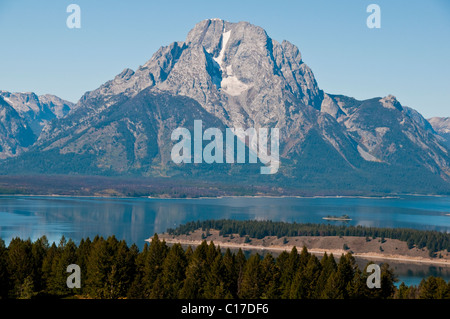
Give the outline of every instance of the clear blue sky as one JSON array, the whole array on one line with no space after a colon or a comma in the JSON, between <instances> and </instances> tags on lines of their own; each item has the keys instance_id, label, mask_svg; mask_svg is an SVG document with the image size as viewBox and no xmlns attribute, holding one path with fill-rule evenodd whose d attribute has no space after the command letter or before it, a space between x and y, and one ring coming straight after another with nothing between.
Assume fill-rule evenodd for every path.
<instances>
[{"instance_id":1,"label":"clear blue sky","mask_svg":"<svg viewBox=\"0 0 450 319\"><path fill-rule=\"evenodd\" d=\"M285 39L298 46L305 62L312 68L321 89L328 93L343 94L363 99L394 94L402 104L418 109L425 117L450 115L450 0L406 1L393 0L299 1L230 0L222 1L207 0L197 1L178 0L166 1L46 0L0 0L0 89L16 92L31 91L41 94L50 93L75 102L87 91L93 90L128 67L134 69L146 62L160 46L184 40L188 32L197 22L209 18L221 18L232 22L247 21L263 27L272 38L280 42ZM381 29L370 29L366 27L367 7L372 2L381 7ZM71 2L81 6L81 29L68 29L66 8Z\"/></svg>"}]
</instances>

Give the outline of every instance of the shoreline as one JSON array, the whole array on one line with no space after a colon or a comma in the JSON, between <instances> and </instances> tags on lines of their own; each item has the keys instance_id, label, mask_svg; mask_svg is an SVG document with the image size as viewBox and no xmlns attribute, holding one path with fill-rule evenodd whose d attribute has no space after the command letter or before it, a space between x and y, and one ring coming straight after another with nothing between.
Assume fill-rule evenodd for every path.
<instances>
[{"instance_id":1,"label":"shoreline","mask_svg":"<svg viewBox=\"0 0 450 319\"><path fill-rule=\"evenodd\" d=\"M356 258L361 258L369 260L390 260L401 263L414 263L438 265L450 267L450 260L446 261L420 257L414 257L399 255L384 255L373 252L368 253L352 253L352 256ZM281 246L279 245L267 247L268 246L255 245L244 243L232 243L220 241L213 241L214 245L219 246L222 248L229 248L247 250L276 251L280 252L285 251L290 252L294 246L300 249L300 248L294 245L287 245ZM178 243L187 246L199 246L204 240L192 240L168 238L162 234L157 234L160 236L160 240L164 240L167 244L173 244ZM331 253L336 257L349 252L342 249L328 249L308 248L307 246L308 252L315 254L323 255L324 253L331 254ZM152 238L145 239L145 241L151 243ZM206 240L208 244L211 242Z\"/></svg>"},{"instance_id":2,"label":"shoreline","mask_svg":"<svg viewBox=\"0 0 450 319\"><path fill-rule=\"evenodd\" d=\"M212 196L188 197L168 197L160 196L162 197L146 196L122 196L100 195L81 195L59 194L0 194L0 198L3 197L59 197L82 198L97 198L120 199L147 199L170 200L187 200L210 199L247 198L256 198L279 199L287 198L309 199L321 198L328 199L336 199L340 198L351 199L398 199L404 197L450 197L450 195L422 194L415 194L377 195L372 196L364 195L316 195L312 196L290 195L234 195Z\"/></svg>"}]
</instances>

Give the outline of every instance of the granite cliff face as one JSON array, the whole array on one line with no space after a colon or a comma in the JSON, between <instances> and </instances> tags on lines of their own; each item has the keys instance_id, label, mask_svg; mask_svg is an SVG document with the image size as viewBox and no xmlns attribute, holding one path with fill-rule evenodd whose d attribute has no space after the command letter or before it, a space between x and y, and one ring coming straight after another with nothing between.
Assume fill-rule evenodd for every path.
<instances>
[{"instance_id":1,"label":"granite cliff face","mask_svg":"<svg viewBox=\"0 0 450 319\"><path fill-rule=\"evenodd\" d=\"M345 96L328 94L320 89L311 70L303 61L299 49L288 41L278 42L270 38L264 30L247 22L232 23L218 19L200 21L189 33L184 42L175 42L158 50L150 60L136 70L125 69L113 79L83 96L68 114L57 120L46 123L41 131L37 130L39 138L29 152L35 154L49 154L76 161L83 157L83 170L78 170L76 163L61 172L93 171L100 174L105 171L123 174L165 175L175 168L167 159L171 144L169 130L181 126L189 126L196 116L203 120L205 127L279 128L281 164L279 175L274 177L278 182L296 186L324 185L338 188L342 186L355 189L364 184L389 191L391 184L410 185L423 177L441 190L449 188L450 170L449 150L439 132L415 110L404 106L392 95L361 101ZM193 167L185 166L184 171L188 176ZM39 168L42 173L51 170L44 165ZM17 160L27 162L26 156ZM8 163L14 168L14 160Z\"/></svg>"},{"instance_id":2,"label":"granite cliff face","mask_svg":"<svg viewBox=\"0 0 450 319\"><path fill-rule=\"evenodd\" d=\"M31 129L23 118L21 118L17 111L0 96L0 159L11 157L21 153L26 147L30 146L34 142L36 137Z\"/></svg>"},{"instance_id":3,"label":"granite cliff face","mask_svg":"<svg viewBox=\"0 0 450 319\"><path fill-rule=\"evenodd\" d=\"M38 96L34 92L20 93L13 93L5 91L0 91L0 96L18 112L18 114L28 122L32 128L34 133L39 136L40 132L47 122L56 118L61 118L68 114L68 113L73 106L73 103L64 100L58 97L49 94Z\"/></svg>"},{"instance_id":4,"label":"granite cliff face","mask_svg":"<svg viewBox=\"0 0 450 319\"><path fill-rule=\"evenodd\" d=\"M26 93L13 93L0 90L0 120L2 127L0 130L1 144L3 145L0 150L0 159L16 156L24 151L36 141L45 125L52 120L64 117L70 110L74 103L63 100L53 95L46 95L38 96L32 92Z\"/></svg>"},{"instance_id":5,"label":"granite cliff face","mask_svg":"<svg viewBox=\"0 0 450 319\"><path fill-rule=\"evenodd\" d=\"M319 110L323 92L319 90L311 70L303 63L299 50L293 45L286 41L280 44L270 38L262 28L254 26L246 22L232 23L221 20L205 20L196 25L189 33L185 42L175 42L157 51L149 61L135 71L127 69L94 91L86 93L75 106L77 119L67 125L72 126L116 103L121 102L123 98L133 97L144 88L151 87L177 95L187 96L196 100L209 112L215 115L230 127L257 127L279 124L283 137L290 135L292 117L301 117L301 106L311 105ZM55 136L59 131L51 131L48 136Z\"/></svg>"}]
</instances>

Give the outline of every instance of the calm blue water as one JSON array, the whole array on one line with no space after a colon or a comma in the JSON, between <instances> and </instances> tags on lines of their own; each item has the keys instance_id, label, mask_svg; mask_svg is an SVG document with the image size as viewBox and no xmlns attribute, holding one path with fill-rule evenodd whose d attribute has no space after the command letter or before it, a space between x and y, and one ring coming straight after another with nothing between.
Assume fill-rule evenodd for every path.
<instances>
[{"instance_id":1,"label":"calm blue water","mask_svg":"<svg viewBox=\"0 0 450 319\"><path fill-rule=\"evenodd\" d=\"M229 218L241 220L254 219L295 222L328 223L321 218L330 215L348 214L352 219L348 224L381 227L402 227L450 232L450 205L450 197L411 196L396 198L232 198L206 199L122 199L100 198L55 197L1 196L0 201L0 236L8 244L11 239L16 237L36 239L45 234L50 241L58 242L62 235L78 243L81 238L94 237L98 234L105 237L114 235L119 239L125 239L129 244L135 243L142 249L145 240L157 232L164 232L170 227L175 227L188 221L196 220ZM390 262L401 280L408 284L418 284L422 278L431 275L440 276L450 281L450 267L437 267L433 266L396 264Z\"/></svg>"}]
</instances>

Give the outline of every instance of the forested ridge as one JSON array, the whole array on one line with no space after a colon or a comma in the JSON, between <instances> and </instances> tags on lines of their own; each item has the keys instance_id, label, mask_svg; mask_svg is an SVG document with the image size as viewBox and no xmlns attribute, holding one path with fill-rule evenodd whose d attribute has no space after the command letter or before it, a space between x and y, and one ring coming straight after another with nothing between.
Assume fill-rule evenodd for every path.
<instances>
[{"instance_id":1,"label":"forested ridge","mask_svg":"<svg viewBox=\"0 0 450 319\"><path fill-rule=\"evenodd\" d=\"M369 274L358 266L350 253L340 256L338 262L333 255L325 255L320 259L303 248L299 253L295 247L289 252L283 252L275 258L270 252L263 257L255 253L247 257L240 249L236 254L228 249L224 251L213 243L204 241L198 247L183 249L180 244L168 245L155 234L150 244L146 243L141 252L135 244L128 246L124 240L119 240L113 236L105 238L97 236L92 240L85 238L77 245L71 240L62 239L58 244L49 244L45 236L35 241L14 238L7 247L0 239L0 298L81 298L178 299L217 299L231 298L254 299L264 298L275 299L288 299L307 298L311 299L398 298L404 299L421 298L450 298L450 285L441 278L432 277L422 280L419 286L408 287L402 283L397 289L395 285L396 277L388 264L381 264L381 289L369 289L366 284ZM66 282L69 275L66 270L69 264L78 264L81 269L81 288L68 289Z\"/></svg>"},{"instance_id":2,"label":"forested ridge","mask_svg":"<svg viewBox=\"0 0 450 319\"><path fill-rule=\"evenodd\" d=\"M384 228L360 226L335 225L329 224L296 223L250 220L245 221L225 219L215 220L196 221L188 222L175 228L168 228L167 233L173 235L186 235L198 229L206 230L211 229L219 230L221 236L227 236L233 234L239 234L241 237L246 236L253 238L261 239L267 236L276 236L279 238L286 236L350 236L397 239L406 242L409 249L416 247L420 249L426 247L429 251L432 257L436 251L446 250L450 252L450 234L436 231L428 231L404 228Z\"/></svg>"}]
</instances>

